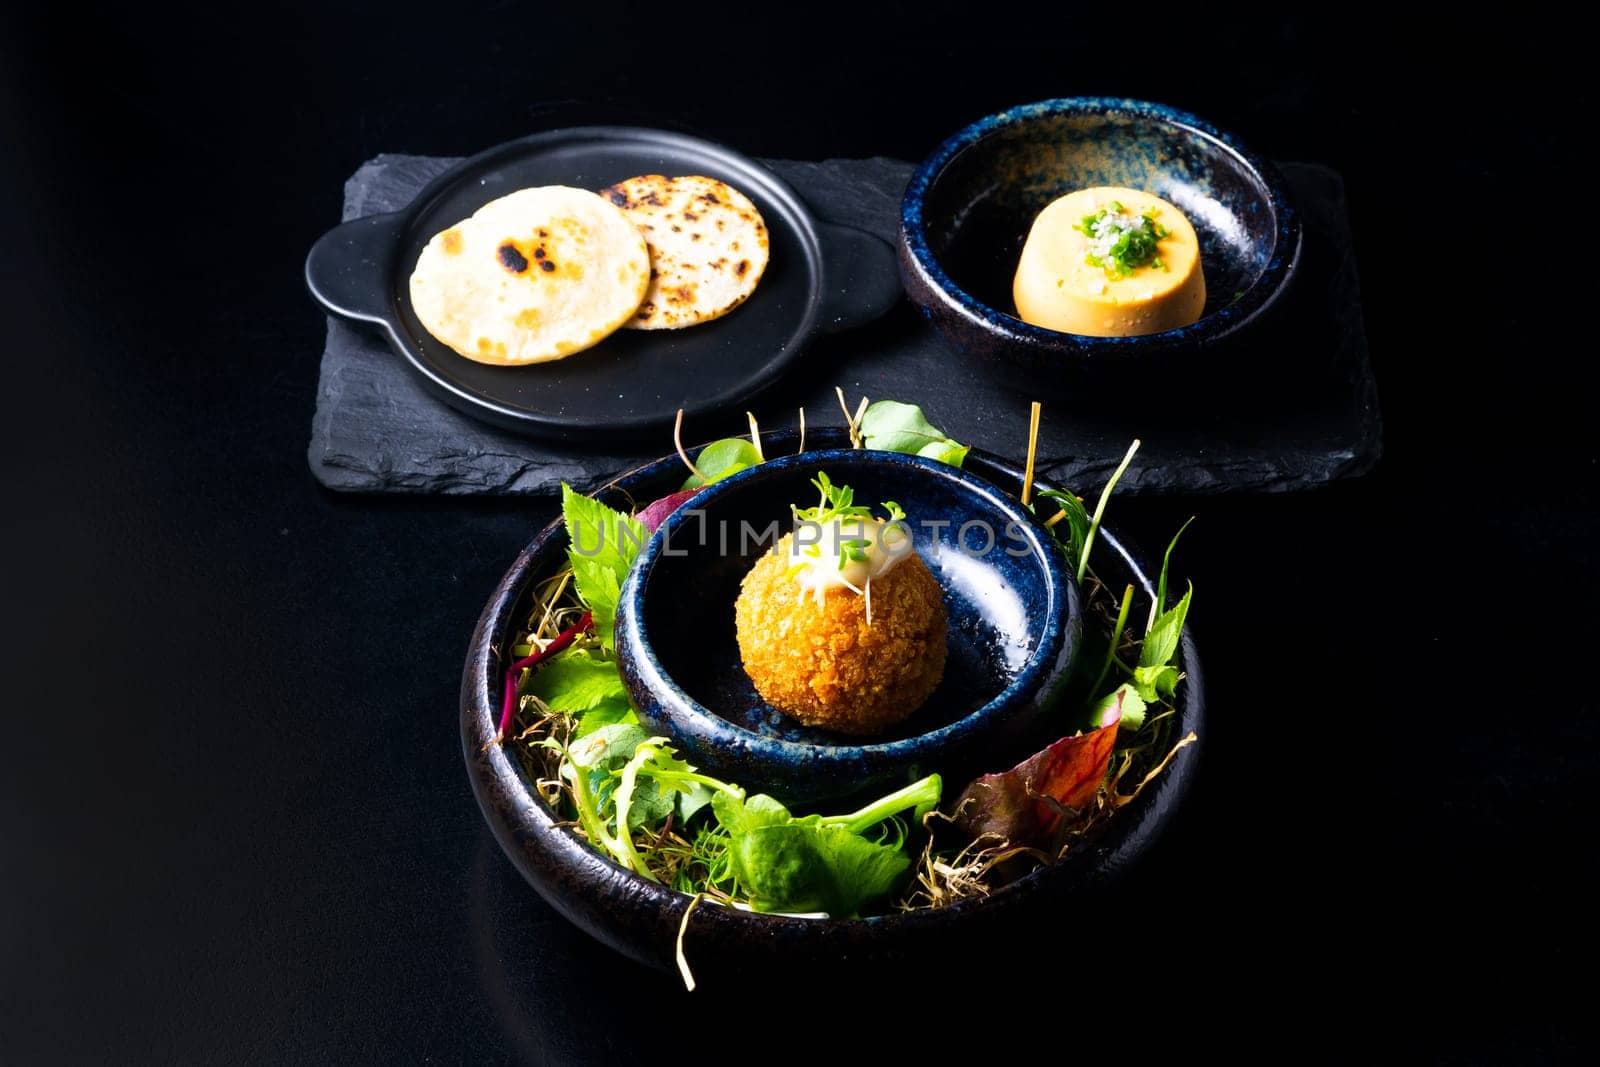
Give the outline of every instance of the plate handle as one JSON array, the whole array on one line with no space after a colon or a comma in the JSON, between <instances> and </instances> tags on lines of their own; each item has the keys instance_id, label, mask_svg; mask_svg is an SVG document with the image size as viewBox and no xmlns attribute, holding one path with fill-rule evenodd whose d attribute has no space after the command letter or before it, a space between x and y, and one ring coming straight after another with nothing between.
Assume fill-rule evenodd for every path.
<instances>
[{"instance_id":1,"label":"plate handle","mask_svg":"<svg viewBox=\"0 0 1600 1067\"><path fill-rule=\"evenodd\" d=\"M858 327L881 317L900 299L902 293L895 255L889 244L875 235L855 227L836 223L818 223L824 259L822 318L820 329L828 334Z\"/></svg>"},{"instance_id":2,"label":"plate handle","mask_svg":"<svg viewBox=\"0 0 1600 1067\"><path fill-rule=\"evenodd\" d=\"M402 213L389 213L352 220L329 230L312 247L305 262L305 279L311 294L332 313L360 321L386 322L391 319L390 281L398 237L402 226Z\"/></svg>"}]
</instances>

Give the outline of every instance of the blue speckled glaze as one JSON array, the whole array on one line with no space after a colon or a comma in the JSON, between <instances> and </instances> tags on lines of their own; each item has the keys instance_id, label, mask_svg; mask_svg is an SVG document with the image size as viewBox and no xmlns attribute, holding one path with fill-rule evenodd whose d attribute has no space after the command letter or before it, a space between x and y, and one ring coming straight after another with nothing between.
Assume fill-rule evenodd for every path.
<instances>
[{"instance_id":1,"label":"blue speckled glaze","mask_svg":"<svg viewBox=\"0 0 1600 1067\"><path fill-rule=\"evenodd\" d=\"M710 773L801 803L893 787L930 771L995 766L1026 753L1029 728L1058 695L1077 648L1082 627L1078 592L1052 536L1017 502L979 478L931 460L884 452L840 448L774 459L709 487L684 504L647 544L621 593L616 643L624 679L643 722L675 740L688 760ZM819 471L855 489L857 502L899 501L911 519L917 549L943 588L951 628L945 678L921 709L871 743L798 725L763 702L741 667L733 623L739 583L764 547L737 543L740 520L760 529L776 519L781 533L791 529L790 504L810 505L815 495L808 482ZM991 553L973 554L960 550L961 523L982 518L1004 538ZM975 527L966 531L966 547L977 550L987 538ZM719 534L725 520L734 532L724 553ZM954 521L933 531L920 524L923 518Z\"/></svg>"},{"instance_id":2,"label":"blue speckled glaze","mask_svg":"<svg viewBox=\"0 0 1600 1067\"><path fill-rule=\"evenodd\" d=\"M1016 107L979 120L944 141L913 173L902 204L900 255L903 281L915 304L964 348L986 354L1119 359L1159 350L1192 350L1218 341L1258 318L1283 292L1299 264L1302 228L1278 171L1231 136L1191 114L1160 104L1117 98L1059 98ZM1137 188L1165 198L1185 213L1199 236L1208 294L1204 315L1190 326L1138 337L1090 337L1036 327L1014 316L1010 290L1018 256L1034 217L1052 200L1074 190L1103 184Z\"/></svg>"}]
</instances>

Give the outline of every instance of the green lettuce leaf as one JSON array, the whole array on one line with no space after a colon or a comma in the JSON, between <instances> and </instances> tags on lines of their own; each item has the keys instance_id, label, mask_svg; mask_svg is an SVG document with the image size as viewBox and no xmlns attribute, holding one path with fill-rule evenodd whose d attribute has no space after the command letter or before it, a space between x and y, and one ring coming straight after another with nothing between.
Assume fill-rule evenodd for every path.
<instances>
[{"instance_id":1,"label":"green lettuce leaf","mask_svg":"<svg viewBox=\"0 0 1600 1067\"><path fill-rule=\"evenodd\" d=\"M1131 685L1142 701L1152 703L1163 697L1170 698L1174 695L1180 674L1176 667L1169 664L1149 667L1141 666L1134 669Z\"/></svg>"},{"instance_id":2,"label":"green lettuce leaf","mask_svg":"<svg viewBox=\"0 0 1600 1067\"><path fill-rule=\"evenodd\" d=\"M704 784L696 782L686 789L678 792L676 799L678 817L681 823L685 823L701 810L710 805L716 792Z\"/></svg>"},{"instance_id":3,"label":"green lettuce leaf","mask_svg":"<svg viewBox=\"0 0 1600 1067\"><path fill-rule=\"evenodd\" d=\"M894 890L911 866L911 859L899 848L876 844L836 822L826 822L817 814L796 819L780 802L763 794L744 799L720 791L710 802L719 822L729 831L729 855L735 878L756 910L771 912L824 912L839 917L856 915L863 905Z\"/></svg>"},{"instance_id":4,"label":"green lettuce leaf","mask_svg":"<svg viewBox=\"0 0 1600 1067\"><path fill-rule=\"evenodd\" d=\"M970 449L952 440L930 423L917 405L885 400L872 403L863 414L859 426L863 444L868 448L922 456L960 467Z\"/></svg>"},{"instance_id":5,"label":"green lettuce leaf","mask_svg":"<svg viewBox=\"0 0 1600 1067\"><path fill-rule=\"evenodd\" d=\"M553 711L571 714L588 712L609 701L626 701L626 691L615 661L601 658L582 648L574 648L541 663L530 679L526 691L537 697Z\"/></svg>"},{"instance_id":6,"label":"green lettuce leaf","mask_svg":"<svg viewBox=\"0 0 1600 1067\"><path fill-rule=\"evenodd\" d=\"M569 549L569 557L574 573L574 584L580 597L589 609L592 618L593 632L607 650L615 651L615 620L620 593L620 584L614 570L604 562L571 554Z\"/></svg>"},{"instance_id":7,"label":"green lettuce leaf","mask_svg":"<svg viewBox=\"0 0 1600 1067\"><path fill-rule=\"evenodd\" d=\"M918 456L932 459L956 467L961 467L972 446L961 445L951 440L928 443L916 452Z\"/></svg>"},{"instance_id":8,"label":"green lettuce leaf","mask_svg":"<svg viewBox=\"0 0 1600 1067\"><path fill-rule=\"evenodd\" d=\"M1183 627L1192 597L1193 589L1192 584L1173 609L1158 616L1145 635L1141 649L1139 667L1159 667L1171 662L1178 650Z\"/></svg>"},{"instance_id":9,"label":"green lettuce leaf","mask_svg":"<svg viewBox=\"0 0 1600 1067\"><path fill-rule=\"evenodd\" d=\"M593 799L599 817L607 827L616 823L619 773L650 738L636 721L605 724L572 741L568 750L569 760ZM631 794L627 821L630 829L662 822L675 809L674 790L651 778L639 775Z\"/></svg>"},{"instance_id":10,"label":"green lettuce leaf","mask_svg":"<svg viewBox=\"0 0 1600 1067\"><path fill-rule=\"evenodd\" d=\"M704 478L691 474L682 485L680 489L696 489L720 480L740 471L760 464L762 459L752 442L744 438L720 439L706 445L695 459L695 466Z\"/></svg>"},{"instance_id":11,"label":"green lettuce leaf","mask_svg":"<svg viewBox=\"0 0 1600 1067\"><path fill-rule=\"evenodd\" d=\"M638 746L649 737L642 727L633 723L617 722L599 727L583 738L572 742L567 749L569 763L581 771L608 771L619 770L631 759Z\"/></svg>"},{"instance_id":12,"label":"green lettuce leaf","mask_svg":"<svg viewBox=\"0 0 1600 1067\"><path fill-rule=\"evenodd\" d=\"M563 482L563 514L571 543L567 554L574 571L574 585L593 617L594 632L605 648L614 650L615 614L621 586L649 534L637 521L599 502L576 493Z\"/></svg>"},{"instance_id":13,"label":"green lettuce leaf","mask_svg":"<svg viewBox=\"0 0 1600 1067\"><path fill-rule=\"evenodd\" d=\"M639 725L639 721L635 712L631 705L623 701L607 701L592 708L583 713L573 734L573 740L584 738L604 727L614 725Z\"/></svg>"},{"instance_id":14,"label":"green lettuce leaf","mask_svg":"<svg viewBox=\"0 0 1600 1067\"><path fill-rule=\"evenodd\" d=\"M1142 728L1146 715L1146 701L1134 684L1124 683L1100 701L1094 711L1094 721L1103 725L1110 725L1113 721L1132 732Z\"/></svg>"}]
</instances>

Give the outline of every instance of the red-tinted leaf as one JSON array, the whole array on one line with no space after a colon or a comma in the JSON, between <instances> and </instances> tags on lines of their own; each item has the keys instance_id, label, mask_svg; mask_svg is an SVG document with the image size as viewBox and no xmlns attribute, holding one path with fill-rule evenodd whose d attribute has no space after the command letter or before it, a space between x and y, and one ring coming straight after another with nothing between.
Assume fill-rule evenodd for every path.
<instances>
[{"instance_id":1,"label":"red-tinted leaf","mask_svg":"<svg viewBox=\"0 0 1600 1067\"><path fill-rule=\"evenodd\" d=\"M673 493L652 502L634 517L649 531L654 533L668 516L699 490L691 489Z\"/></svg>"},{"instance_id":2,"label":"red-tinted leaf","mask_svg":"<svg viewBox=\"0 0 1600 1067\"><path fill-rule=\"evenodd\" d=\"M569 647L579 635L588 632L593 626L591 613L585 612L576 623L564 630L545 647L511 664L506 673L501 719L494 743L503 742L511 726L515 713L519 677L522 670L534 667L543 660L555 655Z\"/></svg>"},{"instance_id":3,"label":"red-tinted leaf","mask_svg":"<svg viewBox=\"0 0 1600 1067\"><path fill-rule=\"evenodd\" d=\"M1005 772L981 776L969 785L956 804L956 824L975 838L989 833L1013 845L1048 846L1065 819L1090 809L1106 776L1117 735L1117 722L1058 741Z\"/></svg>"}]
</instances>

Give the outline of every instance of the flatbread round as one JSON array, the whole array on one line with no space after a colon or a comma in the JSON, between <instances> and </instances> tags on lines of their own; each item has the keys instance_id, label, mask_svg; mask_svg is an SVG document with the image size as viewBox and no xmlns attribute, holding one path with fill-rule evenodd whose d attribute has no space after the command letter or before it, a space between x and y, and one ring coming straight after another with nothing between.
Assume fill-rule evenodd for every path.
<instances>
[{"instance_id":1,"label":"flatbread round","mask_svg":"<svg viewBox=\"0 0 1600 1067\"><path fill-rule=\"evenodd\" d=\"M526 188L489 202L468 218L434 236L421 254L410 280L411 302L420 321L433 336L463 356L482 363L514 365L556 360L587 348L613 332L636 312L649 284L649 260L645 243L630 219L606 199L587 190L561 186Z\"/></svg>"},{"instance_id":2,"label":"flatbread round","mask_svg":"<svg viewBox=\"0 0 1600 1067\"><path fill-rule=\"evenodd\" d=\"M625 325L637 329L677 329L721 317L742 303L755 289L769 261L769 237L765 223L755 205L741 193L722 182L705 176L666 177L661 175L643 175L615 184L602 193L637 224L649 247L652 278L643 302Z\"/></svg>"}]
</instances>

